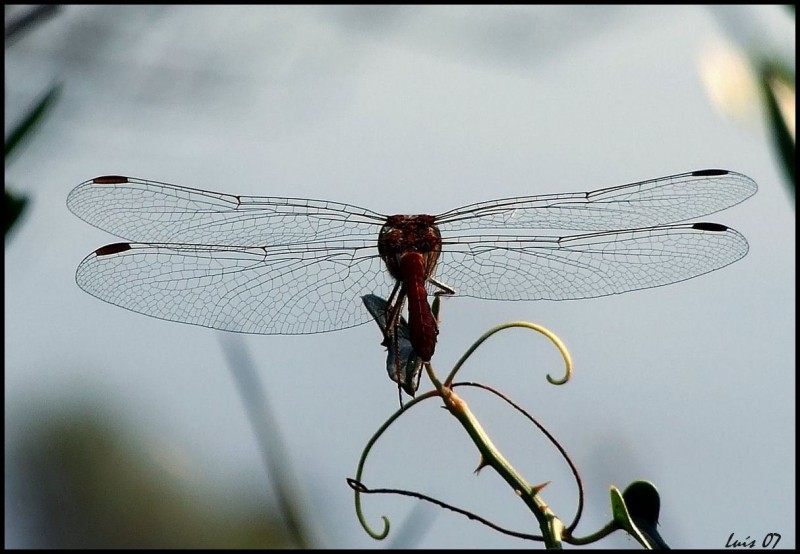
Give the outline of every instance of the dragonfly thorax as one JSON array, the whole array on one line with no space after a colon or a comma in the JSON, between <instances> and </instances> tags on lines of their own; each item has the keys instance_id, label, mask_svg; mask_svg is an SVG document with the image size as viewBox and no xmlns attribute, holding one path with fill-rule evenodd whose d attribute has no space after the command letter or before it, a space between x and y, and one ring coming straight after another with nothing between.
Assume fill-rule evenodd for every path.
<instances>
[{"instance_id":1,"label":"dragonfly thorax","mask_svg":"<svg viewBox=\"0 0 800 554\"><path fill-rule=\"evenodd\" d=\"M399 266L400 260L404 254L411 252L417 252L423 255L425 262L425 278L432 275L436 265L442 245L441 234L435 223L435 216L424 215L393 215L388 217L379 234L378 243L378 251L391 275L397 279L401 278Z\"/></svg>"}]
</instances>

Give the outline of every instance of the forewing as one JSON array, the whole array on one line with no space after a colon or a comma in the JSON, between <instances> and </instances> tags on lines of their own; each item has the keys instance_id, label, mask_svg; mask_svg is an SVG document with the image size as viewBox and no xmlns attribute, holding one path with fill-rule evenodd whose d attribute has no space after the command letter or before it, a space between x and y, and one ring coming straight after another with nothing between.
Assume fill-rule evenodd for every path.
<instances>
[{"instance_id":1,"label":"forewing","mask_svg":"<svg viewBox=\"0 0 800 554\"><path fill-rule=\"evenodd\" d=\"M365 323L370 318L359 299L366 290L387 294L391 291L391 281L374 249L363 242L328 241L299 247L244 248L228 246L120 243L101 248L84 259L77 268L76 281L83 290L109 303L153 317L229 331L262 334L306 334L346 328Z\"/></svg>"},{"instance_id":2,"label":"forewing","mask_svg":"<svg viewBox=\"0 0 800 554\"><path fill-rule=\"evenodd\" d=\"M670 224L704 216L732 206L752 196L757 190L757 184L747 176L727 170L701 170L587 192L520 197L477 203L460 208L435 217L443 233L450 231L476 231L492 228L592 231L638 228Z\"/></svg>"},{"instance_id":3,"label":"forewing","mask_svg":"<svg viewBox=\"0 0 800 554\"><path fill-rule=\"evenodd\" d=\"M741 258L747 253L748 245L744 237L733 229L718 224L696 223L558 237L554 236L533 237L487 236L467 242L445 243L435 274L438 280L453 288L458 295L501 300L559 300L597 297L664 285L688 279L721 268Z\"/></svg>"},{"instance_id":4,"label":"forewing","mask_svg":"<svg viewBox=\"0 0 800 554\"><path fill-rule=\"evenodd\" d=\"M270 245L282 245L335 238L346 239L366 238L376 236L385 216L358 207L334 202L277 197L237 196L128 177L108 176L86 181L71 191L67 200L68 208L76 215L92 225L132 242L202 244L251 247Z\"/></svg>"}]
</instances>

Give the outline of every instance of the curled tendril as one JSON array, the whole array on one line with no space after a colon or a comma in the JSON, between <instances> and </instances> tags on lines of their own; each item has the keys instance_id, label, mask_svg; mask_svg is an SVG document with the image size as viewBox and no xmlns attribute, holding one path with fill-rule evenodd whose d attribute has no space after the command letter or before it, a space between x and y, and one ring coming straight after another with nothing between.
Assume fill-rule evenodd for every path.
<instances>
[{"instance_id":1,"label":"curled tendril","mask_svg":"<svg viewBox=\"0 0 800 554\"><path fill-rule=\"evenodd\" d=\"M459 360L445 380L445 386L450 386L461 367L477 348L492 335L507 328L520 327L531 329L545 336L553 342L563 357L566 367L564 376L560 379L554 379L548 373L546 377L549 383L556 385L562 385L569 381L573 372L573 366L571 358L568 351L562 341L552 332L544 327L534 323L521 321L502 324L491 329L482 335L467 351Z\"/></svg>"},{"instance_id":2,"label":"curled tendril","mask_svg":"<svg viewBox=\"0 0 800 554\"><path fill-rule=\"evenodd\" d=\"M507 535L527 540L542 541L544 540L542 536L519 532L504 528L476 514L439 500L424 494L412 491L397 489L382 488L378 489L370 489L363 484L353 479L348 478L347 483L353 489L365 494L393 494L415 498L435 505L465 516L486 526Z\"/></svg>"},{"instance_id":3,"label":"curled tendril","mask_svg":"<svg viewBox=\"0 0 800 554\"><path fill-rule=\"evenodd\" d=\"M357 516L364 530L373 538L377 540L382 540L388 535L390 528L390 520L385 516L381 516L383 521L384 527L381 532L377 532L372 529L367 522L361 507L361 493L366 490L361 483L363 470L368 454L375 443L397 418L414 406L429 398L438 396L437 391L429 391L417 397L398 410L384 422L368 441L360 458L355 479L348 479L348 484L353 488L354 492L355 505Z\"/></svg>"},{"instance_id":4,"label":"curled tendril","mask_svg":"<svg viewBox=\"0 0 800 554\"><path fill-rule=\"evenodd\" d=\"M481 383L469 382L461 382L452 384L453 388L464 386L479 388L497 396L516 410L537 427L540 431L556 448L569 467L574 476L578 491L578 506L572 522L566 529L568 533L572 532L579 522L583 510L584 502L584 487L578 470L574 463L564 448L550 431L527 411L506 395L490 386Z\"/></svg>"},{"instance_id":5,"label":"curled tendril","mask_svg":"<svg viewBox=\"0 0 800 554\"><path fill-rule=\"evenodd\" d=\"M558 385L566 383L571 377L573 367L570 355L562 342L554 333L539 325L528 322L510 322L491 329L482 335L467 351L456 364L443 384L438 380L430 363L426 362L424 366L435 389L419 396L398 410L384 422L367 443L360 458L355 479L348 479L348 484L354 491L355 506L358 519L365 531L376 540L381 540L387 537L390 529L390 520L385 516L381 516L383 521L383 530L379 532L374 531L367 522L361 506L361 494L378 491L370 491L362 483L362 476L366 459L375 443L382 435L402 414L423 401L433 397L441 397L450 412L459 419L476 442L482 456L487 456L494 460L493 466L518 491L528 491L524 499L537 516L543 529L548 528L557 520L537 495L539 489L529 486L501 455L463 402L452 390L452 383L456 374L472 353L487 339L494 334L504 329L514 327L522 327L534 330L544 335L555 344L562 356L566 365L565 375L560 379L553 379L548 373L547 380L552 384ZM542 536L548 545L560 542L561 538L550 540ZM433 312L438 316L438 295L434 301ZM563 532L552 532L551 537L561 537ZM411 495L427 500L429 498L415 493ZM388 490L380 492L397 492Z\"/></svg>"}]
</instances>

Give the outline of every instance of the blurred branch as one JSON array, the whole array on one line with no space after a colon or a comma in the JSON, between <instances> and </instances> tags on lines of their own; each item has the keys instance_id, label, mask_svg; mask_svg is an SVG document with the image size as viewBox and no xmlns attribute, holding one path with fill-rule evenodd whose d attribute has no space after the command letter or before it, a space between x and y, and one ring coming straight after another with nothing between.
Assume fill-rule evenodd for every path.
<instances>
[{"instance_id":1,"label":"blurred branch","mask_svg":"<svg viewBox=\"0 0 800 554\"><path fill-rule=\"evenodd\" d=\"M219 337L225 357L232 373L254 432L259 443L268 474L276 493L287 531L299 549L313 548L310 530L297 499L299 490L290 471L291 464L287 456L277 423L269 408L268 402L254 363L245 343L238 334L231 333L221 333Z\"/></svg>"}]
</instances>

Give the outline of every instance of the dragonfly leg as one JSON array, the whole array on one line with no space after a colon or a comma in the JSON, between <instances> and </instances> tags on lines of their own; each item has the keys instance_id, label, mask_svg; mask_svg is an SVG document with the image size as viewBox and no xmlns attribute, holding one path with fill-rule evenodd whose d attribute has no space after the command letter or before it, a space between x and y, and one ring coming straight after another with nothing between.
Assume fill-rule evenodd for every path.
<instances>
[{"instance_id":1,"label":"dragonfly leg","mask_svg":"<svg viewBox=\"0 0 800 554\"><path fill-rule=\"evenodd\" d=\"M455 295L456 291L454 289L432 277L427 277L427 281L440 289L433 293L435 296L446 295Z\"/></svg>"},{"instance_id":2,"label":"dragonfly leg","mask_svg":"<svg viewBox=\"0 0 800 554\"><path fill-rule=\"evenodd\" d=\"M388 314L384 331L384 341L382 344L389 349L390 354L395 356L395 364L396 371L395 380L398 384L399 389L402 382L402 370L399 341L399 326L402 315L402 309L404 305L406 294L402 285L399 281L395 286L390 296L387 306Z\"/></svg>"}]
</instances>

